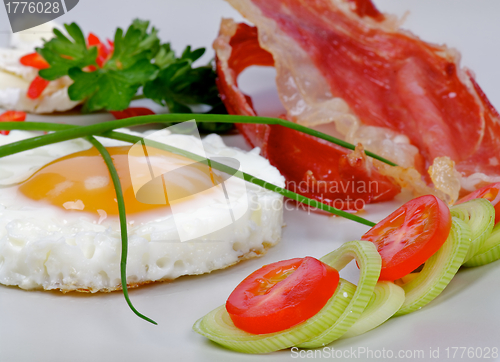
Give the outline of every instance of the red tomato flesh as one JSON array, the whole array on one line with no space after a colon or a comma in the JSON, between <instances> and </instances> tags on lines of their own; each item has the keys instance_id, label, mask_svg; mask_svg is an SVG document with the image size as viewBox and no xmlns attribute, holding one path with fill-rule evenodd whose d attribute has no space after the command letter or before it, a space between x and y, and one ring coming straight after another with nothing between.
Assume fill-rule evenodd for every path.
<instances>
[{"instance_id":1,"label":"red tomato flesh","mask_svg":"<svg viewBox=\"0 0 500 362\"><path fill-rule=\"evenodd\" d=\"M379 280L394 281L410 273L424 263L443 245L447 238L451 228L451 216L448 206L438 198L432 195L425 195L409 201L375 226L362 236L362 240L372 241L375 245L382 259L382 267Z\"/></svg>"},{"instance_id":2,"label":"red tomato flesh","mask_svg":"<svg viewBox=\"0 0 500 362\"><path fill-rule=\"evenodd\" d=\"M456 202L456 204L460 204L471 200L479 198L483 198L491 202L495 209L495 224L500 221L500 192L499 194L500 188L500 182L494 183L481 188L475 191L464 197Z\"/></svg>"},{"instance_id":3,"label":"red tomato flesh","mask_svg":"<svg viewBox=\"0 0 500 362\"><path fill-rule=\"evenodd\" d=\"M283 331L308 319L320 311L336 290L339 280L339 273L333 268L312 257L285 260L264 266L250 275L239 284L231 294L226 303L226 308L235 326L247 332L255 334L263 334Z\"/></svg>"},{"instance_id":4,"label":"red tomato flesh","mask_svg":"<svg viewBox=\"0 0 500 362\"><path fill-rule=\"evenodd\" d=\"M0 122L20 122L25 121L26 117L26 113L24 112L19 111L15 111L9 110L11 111L7 111L2 114L0 114ZM1 130L0 133L2 135L7 135L11 132L8 130Z\"/></svg>"}]
</instances>

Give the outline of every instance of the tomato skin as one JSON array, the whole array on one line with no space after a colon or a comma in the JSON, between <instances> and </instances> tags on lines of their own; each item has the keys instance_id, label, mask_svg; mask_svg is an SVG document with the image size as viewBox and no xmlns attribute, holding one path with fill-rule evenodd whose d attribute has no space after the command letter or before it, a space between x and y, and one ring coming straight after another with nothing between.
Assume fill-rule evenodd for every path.
<instances>
[{"instance_id":1,"label":"tomato skin","mask_svg":"<svg viewBox=\"0 0 500 362\"><path fill-rule=\"evenodd\" d=\"M489 184L473 192L457 201L455 204L459 204L475 199L479 198L483 198L491 202L495 209L495 224L497 224L500 220L500 182L497 183Z\"/></svg>"},{"instance_id":2,"label":"tomato skin","mask_svg":"<svg viewBox=\"0 0 500 362\"><path fill-rule=\"evenodd\" d=\"M312 257L306 257L287 260L267 265L256 271L243 280L230 295L226 303L226 308L235 326L247 332L255 334L264 334L283 331L308 319L320 311L336 290L339 280L339 273L331 267Z\"/></svg>"},{"instance_id":3,"label":"tomato skin","mask_svg":"<svg viewBox=\"0 0 500 362\"><path fill-rule=\"evenodd\" d=\"M24 112L18 111L14 111L10 110L12 111L7 111L2 114L0 114L0 122L20 122L25 121L26 117L26 113ZM2 135L9 135L10 131L8 130L1 130L0 133Z\"/></svg>"},{"instance_id":4,"label":"tomato skin","mask_svg":"<svg viewBox=\"0 0 500 362\"><path fill-rule=\"evenodd\" d=\"M374 242L382 258L382 267L379 280L394 281L410 273L428 260L445 243L451 228L451 217L449 208L443 201L431 194L412 199L376 225L362 236L362 240Z\"/></svg>"}]
</instances>

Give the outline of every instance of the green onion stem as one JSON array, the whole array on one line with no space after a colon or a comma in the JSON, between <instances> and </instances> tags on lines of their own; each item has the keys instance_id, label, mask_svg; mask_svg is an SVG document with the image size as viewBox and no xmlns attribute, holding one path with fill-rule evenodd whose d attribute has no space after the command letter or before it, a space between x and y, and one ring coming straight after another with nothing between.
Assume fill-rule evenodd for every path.
<instances>
[{"instance_id":1,"label":"green onion stem","mask_svg":"<svg viewBox=\"0 0 500 362\"><path fill-rule=\"evenodd\" d=\"M172 116L170 115L138 117L87 126L78 126L54 123L34 122L19 123L15 122L3 122L1 128L6 130L57 131L54 133L40 136L0 146L0 157L3 157L35 148L76 138L85 137L101 154L107 166L115 188L119 212L122 246L120 269L123 293L127 303L133 312L141 318L156 325L156 322L137 311L130 300L126 280L126 267L128 251L128 237L126 221L126 212L120 180L111 157L105 147L93 137L95 135L131 143L140 142L143 138L111 130L113 129L141 124L173 122L173 120L166 121L164 116ZM218 170L230 174L299 202L368 226L374 226L375 223L360 217L335 208L278 186L272 184L243 172L238 171L228 166L205 158L185 150L154 141L148 141L151 146L180 155L205 164ZM192 120L193 115L182 115L174 120ZM204 115L204 122L216 121L215 117L211 115ZM306 127L286 122L299 127L294 129L304 128L310 131L305 133L311 134L317 132ZM269 119L280 121L275 123L266 124L278 124L284 120L276 119ZM330 136L321 134L323 139L330 138ZM103 127L101 126L113 123L113 126ZM349 149L354 149L354 146L350 145ZM383 159L377 155L377 159Z\"/></svg>"},{"instance_id":2,"label":"green onion stem","mask_svg":"<svg viewBox=\"0 0 500 362\"><path fill-rule=\"evenodd\" d=\"M129 297L126 276L126 270L128 251L128 237L125 206L121 184L118 174L111 157L109 153L101 143L90 135L87 139L100 153L104 160L108 168L111 178L113 182L116 194L116 198L118 206L122 246L120 268L122 289L126 301L132 311L141 318L153 324L157 325L157 323L153 320L140 313L133 305Z\"/></svg>"},{"instance_id":3,"label":"green onion stem","mask_svg":"<svg viewBox=\"0 0 500 362\"><path fill-rule=\"evenodd\" d=\"M110 121L102 123L63 130L57 133L42 136L16 142L3 146L0 151L0 157L15 153L19 145L23 151L54 143L54 139L58 142L76 138L84 137L91 134L101 134L115 129L147 124L154 123L172 123L186 121L196 119L196 122L242 123L251 124L257 124L280 125L330 142L351 150L355 149L354 145L334 137L305 126L278 118L273 118L253 116L228 115L206 114L162 114L160 115L154 115L133 117L119 120ZM3 122L1 126L2 130L20 129L30 129L22 127L36 122L18 123L14 122ZM380 156L369 151L365 151L366 155L392 166L397 166L396 164Z\"/></svg>"},{"instance_id":4,"label":"green onion stem","mask_svg":"<svg viewBox=\"0 0 500 362\"><path fill-rule=\"evenodd\" d=\"M309 198L286 189L272 184L263 180L243 172L236 172L239 171L213 160L208 160L200 156L185 150L161 143L148 140L148 144L156 148L180 155L205 164L218 170L235 176L274 192L278 193L284 196L312 207L314 207L371 227L375 225L375 223L331 206ZM109 132L101 135L105 137L132 143L136 143L141 141L141 137L126 134L118 132Z\"/></svg>"},{"instance_id":5,"label":"green onion stem","mask_svg":"<svg viewBox=\"0 0 500 362\"><path fill-rule=\"evenodd\" d=\"M286 189L269 183L263 180L242 172L241 171L242 178L246 181L250 182L267 189L278 193L284 196L312 207L318 208L322 210L351 220L372 227L375 223L331 206L309 198ZM52 123L34 122L19 123L15 122L6 122L1 124L1 128L8 124L10 129L36 130L39 131L57 131L56 133L35 137L25 140L35 142L41 137L56 136L64 132L77 131L82 128L89 128L89 126L78 126ZM157 148L183 156L199 162L205 162L208 166L208 161L202 157L188 151L184 150L158 142L148 141L148 143ZM109 131L102 134L94 134L84 133L83 138L91 135L95 135L127 142L132 143L136 143L141 141L141 137L135 136L114 131ZM20 143L24 141L22 141L0 146L0 157L27 150ZM210 163L212 167L220 171L237 176L236 170L226 165L211 160ZM57 137L51 137L50 142L44 141L44 145L68 140L65 133L62 140ZM5 152L4 148L17 143L16 147ZM80 138L80 133L72 138ZM31 149L40 146L26 148ZM73 132L72 134L77 134L77 132Z\"/></svg>"}]
</instances>

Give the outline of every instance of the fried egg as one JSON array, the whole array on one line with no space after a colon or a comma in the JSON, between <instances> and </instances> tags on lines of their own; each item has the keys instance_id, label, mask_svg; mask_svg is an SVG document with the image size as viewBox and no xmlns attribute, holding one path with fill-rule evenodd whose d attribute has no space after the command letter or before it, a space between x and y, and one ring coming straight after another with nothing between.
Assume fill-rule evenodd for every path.
<instances>
[{"instance_id":1,"label":"fried egg","mask_svg":"<svg viewBox=\"0 0 500 362\"><path fill-rule=\"evenodd\" d=\"M86 140L79 139L34 149L0 159L0 284L15 285L25 289L58 289L64 292L73 290L94 292L120 289L120 269L121 239L115 191L107 168L98 152ZM127 271L127 285L134 286L156 281L172 280L180 276L206 273L232 265L243 259L259 256L280 240L283 221L282 196L244 181L246 192L236 195L237 202L231 206L246 205L245 209L239 208L239 216L230 227L213 228L222 221L226 206L217 202L195 208L189 203L196 199L196 194L179 204L187 206L174 216L171 207L165 204L145 204L138 201L131 182L130 171L134 161L128 160L130 145L118 141L100 139L112 156L122 183L126 208L129 244ZM248 152L226 146L219 135L208 135L203 141L203 147L208 157L230 157L238 160L242 171L279 186L284 186L284 177L259 154L259 148ZM182 149L191 150L198 148L195 137L184 135L175 135L164 132L160 141ZM9 136L0 137L0 145L35 136L34 132L12 131ZM183 224L194 237L187 242L179 240L178 226ZM179 185L179 192L198 182L189 175ZM165 153L158 156L171 160L172 156ZM122 130L142 137L145 135Z\"/></svg>"}]
</instances>

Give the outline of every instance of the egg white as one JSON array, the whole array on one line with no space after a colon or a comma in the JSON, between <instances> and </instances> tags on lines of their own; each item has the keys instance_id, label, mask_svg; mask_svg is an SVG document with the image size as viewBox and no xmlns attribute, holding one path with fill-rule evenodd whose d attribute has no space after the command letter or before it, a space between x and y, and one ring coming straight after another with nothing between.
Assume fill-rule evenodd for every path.
<instances>
[{"instance_id":1,"label":"egg white","mask_svg":"<svg viewBox=\"0 0 500 362\"><path fill-rule=\"evenodd\" d=\"M67 90L72 83L72 80L66 76L51 82L49 84L40 97L36 99L31 99L27 97L26 93L32 80L37 76L38 70L32 67L22 65L20 62L21 57L35 51L35 48L43 45L43 39L50 40L53 36L52 29L57 28L64 32L62 27L53 22L49 22L36 27L12 35L10 42L11 47L7 48L0 48L0 108L35 113L50 113L58 111L65 111L73 108L82 102L76 101L70 101Z\"/></svg>"},{"instance_id":2,"label":"egg white","mask_svg":"<svg viewBox=\"0 0 500 362\"><path fill-rule=\"evenodd\" d=\"M90 143L79 139L54 145L50 145L0 159L0 284L15 285L25 289L59 289L64 292L74 290L95 292L120 289L120 260L121 242L118 218L105 215L69 211L25 198L18 190L18 184L48 162L72 153L90 148ZM176 242L176 225L170 211L151 211L133 218L128 216L129 250L127 272L127 283L132 286L160 280L171 280L183 275L200 274L227 267L241 260L260 255L280 240L283 221L282 196L251 184L247 183L245 197L249 207L233 226L188 242ZM233 157L241 163L241 170L279 186L284 186L284 179L268 161L259 155L259 149L247 152L225 146L219 135L209 135L202 142L209 157L220 156ZM194 231L220 221L220 209L213 205L209 208L200 208L180 216L189 219ZM194 147L194 137L165 134L164 142L186 149ZM0 137L0 144L35 136L32 132L12 131L9 136ZM118 141L100 139L106 147L124 145Z\"/></svg>"}]
</instances>

